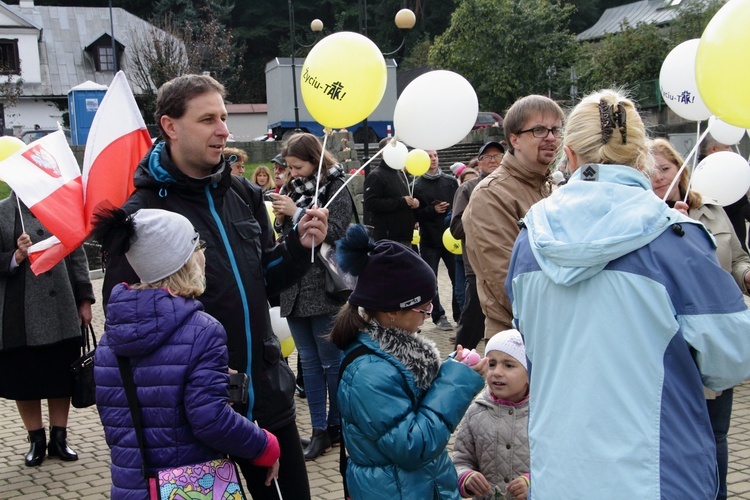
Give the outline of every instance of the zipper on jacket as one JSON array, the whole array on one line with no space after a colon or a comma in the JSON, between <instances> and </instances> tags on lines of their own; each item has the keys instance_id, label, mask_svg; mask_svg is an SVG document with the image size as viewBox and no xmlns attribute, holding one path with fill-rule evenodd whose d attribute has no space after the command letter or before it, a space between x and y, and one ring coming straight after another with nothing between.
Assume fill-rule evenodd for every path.
<instances>
[{"instance_id":1,"label":"zipper on jacket","mask_svg":"<svg viewBox=\"0 0 750 500\"><path fill-rule=\"evenodd\" d=\"M216 209L210 189L211 185L207 184L205 190L210 212L215 221L230 262L231 267L238 287L243 307L244 321L246 339L247 359L246 374L252 374L252 338L251 334L249 306L247 299L246 292L241 278L234 253L230 244L226 230ZM253 421L252 412L254 405L254 390L251 382L248 387L248 408L246 417Z\"/></svg>"}]
</instances>

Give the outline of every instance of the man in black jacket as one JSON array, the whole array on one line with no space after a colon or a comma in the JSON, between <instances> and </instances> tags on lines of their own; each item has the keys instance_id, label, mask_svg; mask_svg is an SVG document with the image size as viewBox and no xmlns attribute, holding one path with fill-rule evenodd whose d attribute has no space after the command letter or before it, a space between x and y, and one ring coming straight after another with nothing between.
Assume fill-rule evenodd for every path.
<instances>
[{"instance_id":1,"label":"man in black jacket","mask_svg":"<svg viewBox=\"0 0 750 500\"><path fill-rule=\"evenodd\" d=\"M444 247L442 237L449 224L445 219L449 214L454 196L458 186L458 180L451 175L443 174L439 167L439 160L437 152L429 149L430 165L427 173L415 180L414 195L419 200L419 208L415 211L420 228L420 254L437 275L439 263L441 259L446 267L451 281L452 310L454 321L459 322L461 312L453 293L455 278L455 256ZM453 327L445 316L445 309L441 306L438 293L433 301L432 319L438 329L450 331Z\"/></svg>"},{"instance_id":2,"label":"man in black jacket","mask_svg":"<svg viewBox=\"0 0 750 500\"><path fill-rule=\"evenodd\" d=\"M310 266L310 248L324 240L327 230L327 210L309 210L283 244L274 244L272 230L259 188L246 180L233 176L222 154L228 136L223 86L209 76L187 75L170 80L159 89L155 119L164 142L156 143L138 165L134 181L137 189L122 208L131 213L143 207L167 209L181 214L190 220L206 244L206 292L199 298L207 312L219 320L226 329L230 368L250 374L252 382L248 390L248 406L245 415L276 435L281 448L279 483L284 498L310 498L308 477L295 420L294 391L294 375L282 359L279 342L272 332L267 302L267 295L275 295L301 278ZM254 467L249 461L237 460L254 500L279 498L265 468ZM120 282L134 283L138 280L124 258L109 261L103 292L106 301L113 286Z\"/></svg>"},{"instance_id":3,"label":"man in black jacket","mask_svg":"<svg viewBox=\"0 0 750 500\"><path fill-rule=\"evenodd\" d=\"M379 165L366 176L364 183L364 207L369 216L369 222L373 227L373 238L377 241L384 239L396 241L410 248L415 224L414 210L419 207L419 201L410 195L406 176L404 172L391 168L382 157ZM385 138L380 143L380 148L389 147L389 139Z\"/></svg>"}]
</instances>

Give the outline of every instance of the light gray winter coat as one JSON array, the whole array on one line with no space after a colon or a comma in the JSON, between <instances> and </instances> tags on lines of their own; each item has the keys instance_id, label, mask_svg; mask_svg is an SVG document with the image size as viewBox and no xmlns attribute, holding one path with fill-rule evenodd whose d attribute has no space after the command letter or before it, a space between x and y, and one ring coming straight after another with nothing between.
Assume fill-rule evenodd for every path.
<instances>
[{"instance_id":1,"label":"light gray winter coat","mask_svg":"<svg viewBox=\"0 0 750 500\"><path fill-rule=\"evenodd\" d=\"M509 482L521 475L530 472L530 453L527 429L529 410L528 400L520 406L513 406L495 403L486 388L470 406L460 424L454 446L453 461L461 484L462 475L473 470L482 473L491 485L496 486L504 493ZM477 498L486 499L493 499L493 493Z\"/></svg>"}]
</instances>

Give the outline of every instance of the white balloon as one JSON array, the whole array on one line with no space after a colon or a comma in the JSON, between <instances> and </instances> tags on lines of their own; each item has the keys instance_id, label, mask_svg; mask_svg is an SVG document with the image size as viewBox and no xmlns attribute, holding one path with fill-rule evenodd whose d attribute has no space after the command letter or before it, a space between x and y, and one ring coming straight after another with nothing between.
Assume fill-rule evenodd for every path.
<instances>
[{"instance_id":1,"label":"white balloon","mask_svg":"<svg viewBox=\"0 0 750 500\"><path fill-rule=\"evenodd\" d=\"M695 73L695 66L696 56L700 39L693 39L684 42L675 47L666 57L661 68L659 80L661 94L669 108L682 118L693 121L700 121L708 119L712 114L703 101L699 93Z\"/></svg>"},{"instance_id":2,"label":"white balloon","mask_svg":"<svg viewBox=\"0 0 750 500\"><path fill-rule=\"evenodd\" d=\"M741 140L745 133L745 129L726 123L714 116L710 117L708 126L710 135L718 142L725 145L735 145Z\"/></svg>"},{"instance_id":3,"label":"white balloon","mask_svg":"<svg viewBox=\"0 0 750 500\"><path fill-rule=\"evenodd\" d=\"M408 151L406 145L401 142L396 141L392 141L385 146L382 153L382 157L389 167L396 170L404 170L406 163L406 158Z\"/></svg>"},{"instance_id":4,"label":"white balloon","mask_svg":"<svg viewBox=\"0 0 750 500\"><path fill-rule=\"evenodd\" d=\"M282 341L292 336L288 323L286 319L280 315L280 307L276 306L270 308L269 312L271 320L271 326L274 333L279 340Z\"/></svg>"},{"instance_id":5,"label":"white balloon","mask_svg":"<svg viewBox=\"0 0 750 500\"><path fill-rule=\"evenodd\" d=\"M478 99L472 86L464 77L454 72L443 70L437 70L423 74L412 81L404 90L397 101L394 113L394 126L400 140L414 148L426 150L437 150L447 148L457 143L470 132L476 120L478 112Z\"/></svg>"},{"instance_id":6,"label":"white balloon","mask_svg":"<svg viewBox=\"0 0 750 500\"><path fill-rule=\"evenodd\" d=\"M698 164L692 176L692 189L700 193L707 201L713 199L720 205L725 206L735 202L745 195L750 187L750 164L741 156L733 152L721 151L708 156Z\"/></svg>"}]
</instances>

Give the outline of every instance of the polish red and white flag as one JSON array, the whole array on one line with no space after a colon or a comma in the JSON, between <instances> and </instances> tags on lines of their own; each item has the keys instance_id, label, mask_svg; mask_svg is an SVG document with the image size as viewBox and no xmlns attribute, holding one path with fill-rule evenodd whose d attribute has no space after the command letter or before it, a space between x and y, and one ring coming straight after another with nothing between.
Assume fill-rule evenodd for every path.
<instances>
[{"instance_id":1,"label":"polish red and white flag","mask_svg":"<svg viewBox=\"0 0 750 500\"><path fill-rule=\"evenodd\" d=\"M24 182L13 185L0 168L0 178L4 179L41 222L54 236L30 247L29 256L32 271L37 275L47 271L84 242L92 227L92 217L98 207L121 206L134 190L133 175L139 160L145 155L152 143L124 73L118 72L98 108L87 139L82 175L62 132L55 132L33 143L0 164L10 161L13 170L17 169ZM22 155L38 172L14 160L17 155ZM57 145L54 152L42 142L53 136L63 139L48 139Z\"/></svg>"}]
</instances>

